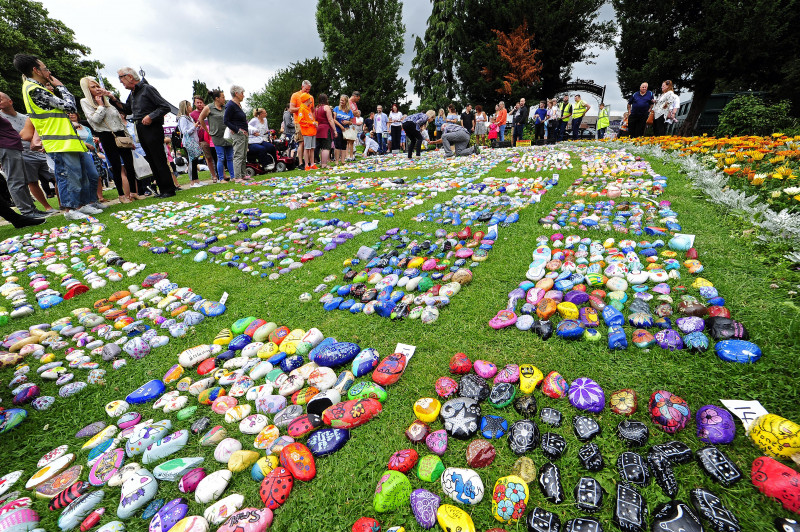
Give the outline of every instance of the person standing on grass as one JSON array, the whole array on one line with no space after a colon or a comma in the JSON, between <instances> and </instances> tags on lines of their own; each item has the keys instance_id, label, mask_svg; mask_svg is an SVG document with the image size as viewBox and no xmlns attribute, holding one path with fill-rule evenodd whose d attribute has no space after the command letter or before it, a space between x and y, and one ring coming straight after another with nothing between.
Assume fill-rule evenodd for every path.
<instances>
[{"instance_id":1,"label":"person standing on grass","mask_svg":"<svg viewBox=\"0 0 800 532\"><path fill-rule=\"evenodd\" d=\"M521 98L516 107L513 119L513 128L514 126L512 141L515 148L518 140L523 140L524 132L524 128L528 121L529 115L529 110L526 104L526 99Z\"/></svg>"},{"instance_id":2,"label":"person standing on grass","mask_svg":"<svg viewBox=\"0 0 800 532\"><path fill-rule=\"evenodd\" d=\"M584 116L591 106L582 100L580 95L576 94L574 97L572 120L572 130L573 140L578 140L580 137L580 128Z\"/></svg>"},{"instance_id":3,"label":"person standing on grass","mask_svg":"<svg viewBox=\"0 0 800 532\"><path fill-rule=\"evenodd\" d=\"M460 125L463 127L472 135L474 132L476 115L473 111L471 104L467 104L465 111L461 114L460 121Z\"/></svg>"},{"instance_id":4,"label":"person standing on grass","mask_svg":"<svg viewBox=\"0 0 800 532\"><path fill-rule=\"evenodd\" d=\"M375 139L378 144L378 154L384 154L386 151L386 137L388 130L388 116L383 111L383 106L378 105L375 112L373 128L374 126Z\"/></svg>"},{"instance_id":5,"label":"person standing on grass","mask_svg":"<svg viewBox=\"0 0 800 532\"><path fill-rule=\"evenodd\" d=\"M24 165L25 174L24 179L27 183L28 195L22 198L23 205L17 204L23 214L35 217L48 216L59 213L50 205L45 194L40 186L40 182L51 186L55 179L48 166L46 156L41 150L35 151L31 149L31 142L22 141L22 161ZM19 136L29 119L27 115L21 113L17 113L13 106L13 101L4 93L0 92L0 117L5 118ZM23 210L24 203L31 196L45 208L44 212L36 208L35 204L31 203L32 210ZM12 180L17 178L9 175L7 179Z\"/></svg>"},{"instance_id":6,"label":"person standing on grass","mask_svg":"<svg viewBox=\"0 0 800 532\"><path fill-rule=\"evenodd\" d=\"M609 126L609 115L604 103L600 103L599 106L598 118L597 123L598 139L603 139L607 130Z\"/></svg>"},{"instance_id":7,"label":"person standing on grass","mask_svg":"<svg viewBox=\"0 0 800 532\"><path fill-rule=\"evenodd\" d=\"M400 150L402 142L402 132L403 114L399 111L399 107L397 103L391 105L391 110L389 114L389 122L391 134L391 149L393 153L398 153Z\"/></svg>"},{"instance_id":8,"label":"person standing on grass","mask_svg":"<svg viewBox=\"0 0 800 532\"><path fill-rule=\"evenodd\" d=\"M406 134L408 159L412 159L412 154L415 150L417 157L420 157L422 141L421 129L426 128L428 123L434 121L436 114L433 110L429 110L425 113L418 113L408 116L403 123L402 127Z\"/></svg>"},{"instance_id":9,"label":"person standing on grass","mask_svg":"<svg viewBox=\"0 0 800 532\"><path fill-rule=\"evenodd\" d=\"M639 91L633 94L628 100L628 131L631 138L641 137L644 133L649 114L653 107L655 100L652 92L648 89L649 83L645 82L640 85Z\"/></svg>"},{"instance_id":10,"label":"person standing on grass","mask_svg":"<svg viewBox=\"0 0 800 532\"><path fill-rule=\"evenodd\" d=\"M654 136L665 136L667 124L673 122L679 106L679 100L674 92L673 81L667 80L662 83L661 90L662 92L654 106L654 120L653 124Z\"/></svg>"},{"instance_id":11,"label":"person standing on grass","mask_svg":"<svg viewBox=\"0 0 800 532\"><path fill-rule=\"evenodd\" d=\"M97 176L93 162L81 140L76 133L66 113L77 113L77 105L74 97L37 57L27 54L17 54L14 58L14 67L23 74L23 101L32 124L41 139L43 148L53 160L59 196L67 220L72 221L85 219L87 215L95 215L102 212L101 206L96 203ZM34 131L28 136L23 135L23 140L32 140ZM60 94L55 96L54 91ZM53 91L46 87L52 87Z\"/></svg>"},{"instance_id":12,"label":"person standing on grass","mask_svg":"<svg viewBox=\"0 0 800 532\"><path fill-rule=\"evenodd\" d=\"M547 118L547 110L545 107L545 101L540 101L539 106L534 112L534 128L535 132L534 136L536 141L544 140L544 135L545 125Z\"/></svg>"},{"instance_id":13,"label":"person standing on grass","mask_svg":"<svg viewBox=\"0 0 800 532\"><path fill-rule=\"evenodd\" d=\"M304 80L301 85L301 90L292 94L289 106L289 109L293 114L296 132L296 138L298 142L298 152L301 164L307 170L318 169L314 163L314 154L316 130L316 125L314 122L313 114L315 106L313 96L310 95L311 85L310 81Z\"/></svg>"},{"instance_id":14,"label":"person standing on grass","mask_svg":"<svg viewBox=\"0 0 800 532\"><path fill-rule=\"evenodd\" d=\"M233 146L234 158L234 177L237 182L243 183L249 179L246 174L246 164L249 132L249 128L246 116L241 105L244 98L244 89L240 86L236 85L232 85L230 89L232 99L226 103L223 118L224 125L231 131L231 141Z\"/></svg>"},{"instance_id":15,"label":"person standing on grass","mask_svg":"<svg viewBox=\"0 0 800 532\"><path fill-rule=\"evenodd\" d=\"M344 164L347 150L347 141L345 138L344 133L350 126L354 117L353 113L350 109L346 95L341 95L338 106L334 107L333 111L333 115L335 127L334 143L335 147L334 153L335 163Z\"/></svg>"},{"instance_id":16,"label":"person standing on grass","mask_svg":"<svg viewBox=\"0 0 800 532\"><path fill-rule=\"evenodd\" d=\"M495 121L498 127L498 137L500 142L504 142L504 138L505 130L507 122L508 114L503 101L498 103L498 111L496 116Z\"/></svg>"},{"instance_id":17,"label":"person standing on grass","mask_svg":"<svg viewBox=\"0 0 800 532\"><path fill-rule=\"evenodd\" d=\"M204 120L202 125L199 116L206 106L204 99L201 95L193 95L195 109L190 113L190 117L196 122L196 130L200 146L207 166L211 175L212 182L217 181L216 160L216 154L210 137L208 133L208 127Z\"/></svg>"},{"instance_id":18,"label":"person standing on grass","mask_svg":"<svg viewBox=\"0 0 800 532\"><path fill-rule=\"evenodd\" d=\"M328 98L327 94L322 93L317 96L317 107L315 111L315 118L318 124L316 138L316 142L319 149L320 159L320 168L330 168L329 162L331 143L331 138L335 139L338 135L335 124L331 108L328 103Z\"/></svg>"},{"instance_id":19,"label":"person standing on grass","mask_svg":"<svg viewBox=\"0 0 800 532\"><path fill-rule=\"evenodd\" d=\"M562 100L558 105L558 113L560 117L556 139L559 142L566 139L566 128L567 124L571 119L573 110L572 105L569 101L569 95L565 94Z\"/></svg>"},{"instance_id":20,"label":"person standing on grass","mask_svg":"<svg viewBox=\"0 0 800 532\"><path fill-rule=\"evenodd\" d=\"M199 160L203 153L200 145L197 122L191 116L192 108L192 104L189 100L184 100L179 103L179 113L177 126L181 133L183 141L183 146L187 152L187 157L190 167L189 173L191 177L191 187L201 187L198 176L198 168Z\"/></svg>"},{"instance_id":21,"label":"person standing on grass","mask_svg":"<svg viewBox=\"0 0 800 532\"><path fill-rule=\"evenodd\" d=\"M226 102L224 92L218 89L209 91L209 95L212 99L212 104L204 107L199 116L199 121L201 128L206 127L206 118L207 120L207 132L214 143L214 147L217 157L217 174L218 182L222 182L224 178L224 172L226 165L231 179L234 176L233 157L233 149L232 145L225 137L224 113Z\"/></svg>"}]
</instances>

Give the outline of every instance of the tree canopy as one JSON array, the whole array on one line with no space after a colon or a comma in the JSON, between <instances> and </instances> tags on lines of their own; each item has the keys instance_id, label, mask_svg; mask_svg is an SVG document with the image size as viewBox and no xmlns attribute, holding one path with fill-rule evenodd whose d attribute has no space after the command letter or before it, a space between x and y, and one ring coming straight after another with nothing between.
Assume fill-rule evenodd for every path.
<instances>
[{"instance_id":1,"label":"tree canopy","mask_svg":"<svg viewBox=\"0 0 800 532\"><path fill-rule=\"evenodd\" d=\"M456 50L460 15L455 12L454 0L433 0L433 9L427 21L427 26L423 39L416 35L414 49L415 53L409 74L416 94L420 96L422 108L444 108L455 99L458 93L458 87L455 69Z\"/></svg>"},{"instance_id":2,"label":"tree canopy","mask_svg":"<svg viewBox=\"0 0 800 532\"><path fill-rule=\"evenodd\" d=\"M38 56L58 79L76 96L82 95L79 80L85 76L97 76L97 71L105 66L100 62L86 59L91 49L75 41L73 31L59 20L50 18L47 10L38 2L31 0L0 0L0 91L6 93L14 100L21 103L22 85L21 74L13 67L13 57L18 53L28 53Z\"/></svg>"},{"instance_id":3,"label":"tree canopy","mask_svg":"<svg viewBox=\"0 0 800 532\"><path fill-rule=\"evenodd\" d=\"M406 97L405 81L398 74L404 43L405 26L402 22L402 2L398 0L319 0L316 15L317 28L325 53L325 70L334 92L349 94L357 90L361 92L360 108L370 112L379 104L388 106L395 102L401 103Z\"/></svg>"}]
</instances>

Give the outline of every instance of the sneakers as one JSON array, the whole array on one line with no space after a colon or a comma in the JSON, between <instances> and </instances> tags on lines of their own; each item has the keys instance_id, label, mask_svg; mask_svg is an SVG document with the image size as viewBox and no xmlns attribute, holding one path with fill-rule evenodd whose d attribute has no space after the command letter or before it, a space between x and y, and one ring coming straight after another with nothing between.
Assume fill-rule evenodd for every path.
<instances>
[{"instance_id":1,"label":"sneakers","mask_svg":"<svg viewBox=\"0 0 800 532\"><path fill-rule=\"evenodd\" d=\"M105 204L101 203L99 201L90 204L93 208L101 210L101 211L106 209L107 207Z\"/></svg>"},{"instance_id":2,"label":"sneakers","mask_svg":"<svg viewBox=\"0 0 800 532\"><path fill-rule=\"evenodd\" d=\"M69 210L64 213L64 218L70 221L75 221L84 220L88 217L78 210Z\"/></svg>"},{"instance_id":3,"label":"sneakers","mask_svg":"<svg viewBox=\"0 0 800 532\"><path fill-rule=\"evenodd\" d=\"M88 204L76 209L80 212L86 215L94 215L101 214L103 211L100 209L95 208L90 204Z\"/></svg>"},{"instance_id":4,"label":"sneakers","mask_svg":"<svg viewBox=\"0 0 800 532\"><path fill-rule=\"evenodd\" d=\"M190 186L192 188L198 188L204 186L198 182L194 181Z\"/></svg>"}]
</instances>

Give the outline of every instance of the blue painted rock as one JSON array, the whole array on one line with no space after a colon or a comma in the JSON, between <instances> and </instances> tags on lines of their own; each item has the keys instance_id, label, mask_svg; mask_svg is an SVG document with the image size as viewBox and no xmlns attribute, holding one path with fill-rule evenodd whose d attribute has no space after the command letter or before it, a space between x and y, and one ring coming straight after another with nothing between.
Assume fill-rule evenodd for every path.
<instances>
[{"instance_id":1,"label":"blue painted rock","mask_svg":"<svg viewBox=\"0 0 800 532\"><path fill-rule=\"evenodd\" d=\"M604 323L609 327L614 325L623 326L625 321L623 315L621 312L610 305L606 305L602 310L602 315Z\"/></svg>"},{"instance_id":2,"label":"blue painted rock","mask_svg":"<svg viewBox=\"0 0 800 532\"><path fill-rule=\"evenodd\" d=\"M251 337L247 335L243 334L239 334L231 340L227 347L233 351L239 351L245 347L253 341Z\"/></svg>"},{"instance_id":3,"label":"blue painted rock","mask_svg":"<svg viewBox=\"0 0 800 532\"><path fill-rule=\"evenodd\" d=\"M501 416L491 415L481 417L480 428L481 434L484 438L491 439L498 439L504 436L508 431L509 426L507 420Z\"/></svg>"},{"instance_id":4,"label":"blue painted rock","mask_svg":"<svg viewBox=\"0 0 800 532\"><path fill-rule=\"evenodd\" d=\"M380 359L379 353L375 350L371 348L367 348L360 351L355 357L352 362L352 372L355 378L360 377L369 373L376 367Z\"/></svg>"},{"instance_id":5,"label":"blue painted rock","mask_svg":"<svg viewBox=\"0 0 800 532\"><path fill-rule=\"evenodd\" d=\"M684 336L683 340L686 347L691 351L697 353L702 353L708 350L709 344L709 338L702 332L692 332Z\"/></svg>"},{"instance_id":6,"label":"blue painted rock","mask_svg":"<svg viewBox=\"0 0 800 532\"><path fill-rule=\"evenodd\" d=\"M684 344L682 338L675 330L670 329L666 329L657 332L655 336L656 341L662 349L669 350L671 351L684 349Z\"/></svg>"},{"instance_id":7,"label":"blue painted rock","mask_svg":"<svg viewBox=\"0 0 800 532\"><path fill-rule=\"evenodd\" d=\"M576 379L570 384L569 391L569 401L577 409L595 413L599 413L604 409L605 403L605 395L599 384L590 378L582 377Z\"/></svg>"},{"instance_id":8,"label":"blue painted rock","mask_svg":"<svg viewBox=\"0 0 800 532\"><path fill-rule=\"evenodd\" d=\"M38 397L40 396L41 392L40 388L36 385L32 385L25 388L15 395L12 401L13 404L19 406L30 403Z\"/></svg>"},{"instance_id":9,"label":"blue painted rock","mask_svg":"<svg viewBox=\"0 0 800 532\"><path fill-rule=\"evenodd\" d=\"M568 319L560 322L556 328L556 334L563 339L578 339L582 337L584 330L579 321Z\"/></svg>"},{"instance_id":10,"label":"blue painted rock","mask_svg":"<svg viewBox=\"0 0 800 532\"><path fill-rule=\"evenodd\" d=\"M183 519L188 512L188 508L187 501L182 498L176 498L166 503L152 518L149 525L149 532L166 532L174 527L176 523Z\"/></svg>"},{"instance_id":11,"label":"blue painted rock","mask_svg":"<svg viewBox=\"0 0 800 532\"><path fill-rule=\"evenodd\" d=\"M346 442L350 439L350 431L346 429L326 428L315 432L307 439L307 446L314 456L324 456L335 452L343 447Z\"/></svg>"},{"instance_id":12,"label":"blue painted rock","mask_svg":"<svg viewBox=\"0 0 800 532\"><path fill-rule=\"evenodd\" d=\"M715 352L720 359L728 362L749 363L753 363L760 359L762 355L761 349L754 343L744 340L723 340L715 344Z\"/></svg>"},{"instance_id":13,"label":"blue painted rock","mask_svg":"<svg viewBox=\"0 0 800 532\"><path fill-rule=\"evenodd\" d=\"M126 397L126 401L130 404L139 404L153 401L163 394L167 386L159 379L153 379L138 388Z\"/></svg>"},{"instance_id":14,"label":"blue painted rock","mask_svg":"<svg viewBox=\"0 0 800 532\"><path fill-rule=\"evenodd\" d=\"M329 345L316 353L313 361L320 366L329 367L334 367L351 362L359 353L361 349L357 344L350 342L338 342Z\"/></svg>"},{"instance_id":15,"label":"blue painted rock","mask_svg":"<svg viewBox=\"0 0 800 532\"><path fill-rule=\"evenodd\" d=\"M724 408L713 405L705 405L699 409L696 413L697 436L701 441L713 444L727 444L732 442L736 432L734 420L730 412Z\"/></svg>"},{"instance_id":16,"label":"blue painted rock","mask_svg":"<svg viewBox=\"0 0 800 532\"><path fill-rule=\"evenodd\" d=\"M455 501L462 504L475 505L482 501L484 493L484 487L481 479L477 472L471 469L461 468L447 468L441 475L440 480L443 492Z\"/></svg>"},{"instance_id":17,"label":"blue painted rock","mask_svg":"<svg viewBox=\"0 0 800 532\"><path fill-rule=\"evenodd\" d=\"M0 412L0 435L11 430L21 423L27 416L27 411L23 409L13 408Z\"/></svg>"},{"instance_id":18,"label":"blue painted rock","mask_svg":"<svg viewBox=\"0 0 800 532\"><path fill-rule=\"evenodd\" d=\"M622 350L627 349L628 345L627 338L624 329L620 326L610 326L608 330L608 348L614 350Z\"/></svg>"}]
</instances>

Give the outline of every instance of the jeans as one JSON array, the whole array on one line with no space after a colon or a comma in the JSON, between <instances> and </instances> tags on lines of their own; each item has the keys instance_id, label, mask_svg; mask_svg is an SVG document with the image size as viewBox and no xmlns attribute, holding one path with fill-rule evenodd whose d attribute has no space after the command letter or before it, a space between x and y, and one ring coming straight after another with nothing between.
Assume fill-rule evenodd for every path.
<instances>
[{"instance_id":1,"label":"jeans","mask_svg":"<svg viewBox=\"0 0 800 532\"><path fill-rule=\"evenodd\" d=\"M96 195L98 176L91 155L87 152L57 152L50 153L55 165L55 172L61 205L69 209L76 209L96 201Z\"/></svg>"},{"instance_id":2,"label":"jeans","mask_svg":"<svg viewBox=\"0 0 800 532\"><path fill-rule=\"evenodd\" d=\"M557 124L556 141L560 141L564 140L565 136L567 122L563 120L559 120Z\"/></svg>"},{"instance_id":3,"label":"jeans","mask_svg":"<svg viewBox=\"0 0 800 532\"><path fill-rule=\"evenodd\" d=\"M602 139L606 136L605 135L607 128L603 127L605 128L600 128L598 131L598 139Z\"/></svg>"},{"instance_id":4,"label":"jeans","mask_svg":"<svg viewBox=\"0 0 800 532\"><path fill-rule=\"evenodd\" d=\"M580 137L580 128L583 118L581 117L572 119L572 136L573 140L578 140Z\"/></svg>"},{"instance_id":5,"label":"jeans","mask_svg":"<svg viewBox=\"0 0 800 532\"><path fill-rule=\"evenodd\" d=\"M384 154L386 150L386 139L385 137L386 133L380 132L381 133L376 133L376 140L378 144L378 153L380 154Z\"/></svg>"},{"instance_id":6,"label":"jeans","mask_svg":"<svg viewBox=\"0 0 800 532\"><path fill-rule=\"evenodd\" d=\"M498 138L500 142L504 142L505 128L506 126L507 125L503 124L499 126L498 131Z\"/></svg>"},{"instance_id":7,"label":"jeans","mask_svg":"<svg viewBox=\"0 0 800 532\"><path fill-rule=\"evenodd\" d=\"M215 145L214 149L215 149L217 156L217 173L218 179L222 180L224 177L224 172L225 166L226 164L231 177L234 177L233 156L233 147L229 145L227 146L223 146Z\"/></svg>"},{"instance_id":8,"label":"jeans","mask_svg":"<svg viewBox=\"0 0 800 532\"><path fill-rule=\"evenodd\" d=\"M246 176L246 163L248 144L248 135L237 133L232 136L231 141L233 145L233 165L236 179L244 179Z\"/></svg>"},{"instance_id":9,"label":"jeans","mask_svg":"<svg viewBox=\"0 0 800 532\"><path fill-rule=\"evenodd\" d=\"M446 157L457 156L464 156L474 154L474 147L469 147L470 136L467 132L461 131L455 131L457 132L445 133L442 137L442 144L444 153ZM451 149L451 144L454 149Z\"/></svg>"},{"instance_id":10,"label":"jeans","mask_svg":"<svg viewBox=\"0 0 800 532\"><path fill-rule=\"evenodd\" d=\"M23 157L21 150L17 150L4 148L0 148L0 164L5 172L8 189L15 205L19 209L22 214L29 214L35 212L35 206L28 187L28 183L35 182L35 176L29 176Z\"/></svg>"}]
</instances>

